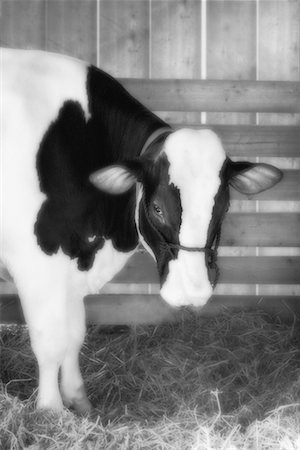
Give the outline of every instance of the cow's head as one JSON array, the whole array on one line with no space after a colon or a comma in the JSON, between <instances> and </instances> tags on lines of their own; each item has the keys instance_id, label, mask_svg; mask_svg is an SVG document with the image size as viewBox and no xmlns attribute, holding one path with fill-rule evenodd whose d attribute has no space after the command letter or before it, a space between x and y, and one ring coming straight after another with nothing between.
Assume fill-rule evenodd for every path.
<instances>
[{"instance_id":1,"label":"cow's head","mask_svg":"<svg viewBox=\"0 0 300 450\"><path fill-rule=\"evenodd\" d=\"M136 223L140 240L144 246L156 260L161 283L161 296L170 304L174 306L190 305L203 306L211 295L216 278L216 267L213 261L215 255L213 249L220 231L221 224L229 205L229 185L247 195L255 194L270 188L281 179L282 173L276 168L266 164L243 162L233 162L227 157L220 141L216 134L210 130L195 130L183 129L172 133L161 143L135 160L101 169L90 177L92 182L100 189L113 194L122 194L137 185Z\"/></svg>"}]
</instances>

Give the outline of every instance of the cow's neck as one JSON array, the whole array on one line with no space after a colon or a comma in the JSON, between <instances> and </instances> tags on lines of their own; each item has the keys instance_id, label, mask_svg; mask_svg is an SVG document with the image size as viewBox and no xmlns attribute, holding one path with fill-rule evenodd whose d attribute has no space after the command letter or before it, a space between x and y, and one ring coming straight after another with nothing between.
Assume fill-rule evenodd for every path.
<instances>
[{"instance_id":1,"label":"cow's neck","mask_svg":"<svg viewBox=\"0 0 300 450\"><path fill-rule=\"evenodd\" d=\"M89 270L98 251L103 248L106 240L111 240L116 249L123 252L131 251L139 244L134 215L136 201L134 189L126 194L119 196L109 196L98 191L88 182L90 174L101 167L133 158L139 155L147 139L157 130L167 125L129 95L122 86L108 75L95 68L89 68L87 90L89 101L89 116L88 121L80 104L69 99L62 106L56 119L50 125L41 142L37 157L37 168L42 192L46 195L46 200L41 206L35 226L36 239L44 252L50 255L57 252L59 248L72 258L78 258L78 267L82 270Z\"/></svg>"},{"instance_id":2,"label":"cow's neck","mask_svg":"<svg viewBox=\"0 0 300 450\"><path fill-rule=\"evenodd\" d=\"M106 156L110 163L133 158L139 155L143 147L149 136L157 130L163 127L167 127L167 124L150 111L128 93L117 81L101 70L92 67L89 69L87 85L89 96L89 105L92 118L97 122L98 128L106 136L108 147Z\"/></svg>"},{"instance_id":3,"label":"cow's neck","mask_svg":"<svg viewBox=\"0 0 300 450\"><path fill-rule=\"evenodd\" d=\"M93 136L93 142L101 142L101 162L103 166L137 157L141 152L152 145L151 137L156 135L157 130L161 135L160 129L166 131L168 125L131 96L117 81L101 70L91 67L89 71L87 85L92 126L92 132L98 134ZM133 190L121 196L110 196L106 198L100 195L101 208L99 210L103 216L103 207L106 211L105 216L105 230L102 230L105 237L112 240L115 248L121 251L129 251L136 247L139 241L134 217L136 198ZM101 217L93 222L101 224ZM96 156L93 149L93 158Z\"/></svg>"},{"instance_id":4,"label":"cow's neck","mask_svg":"<svg viewBox=\"0 0 300 450\"><path fill-rule=\"evenodd\" d=\"M106 236L113 240L115 248L124 251L129 251L137 247L139 240L137 229L137 217L136 213L138 200L136 196L136 192L133 189L126 194L121 196L110 196L107 210L106 221ZM141 155L147 154L147 158L151 158L151 154L155 159L155 156L158 152L158 148L162 146L164 141L171 131L170 127L161 127L149 136L141 151ZM101 223L101 219L99 216L99 220L96 220L95 223ZM102 199L102 212L103 214L103 197Z\"/></svg>"}]
</instances>

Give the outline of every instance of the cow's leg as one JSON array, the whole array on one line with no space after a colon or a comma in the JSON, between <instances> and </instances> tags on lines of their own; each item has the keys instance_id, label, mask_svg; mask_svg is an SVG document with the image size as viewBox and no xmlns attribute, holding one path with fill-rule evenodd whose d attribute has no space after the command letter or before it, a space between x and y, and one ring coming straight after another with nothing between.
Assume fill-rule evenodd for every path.
<instances>
[{"instance_id":1,"label":"cow's leg","mask_svg":"<svg viewBox=\"0 0 300 450\"><path fill-rule=\"evenodd\" d=\"M74 296L70 295L67 311L68 348L62 363L62 367L61 390L63 399L66 406L71 406L80 414L88 414L91 409L91 405L86 395L79 365L79 354L85 335L85 313L83 299L83 295Z\"/></svg>"},{"instance_id":2,"label":"cow's leg","mask_svg":"<svg viewBox=\"0 0 300 450\"><path fill-rule=\"evenodd\" d=\"M61 410L63 406L58 384L58 373L67 350L68 338L66 326L66 308L67 292L65 288L68 262L64 256L58 255L51 257L42 254L36 246L33 246L23 253L16 253L12 261L7 264L17 286L20 297L25 318L28 325L32 348L37 359L39 371L39 382L37 408L45 408L53 410Z\"/></svg>"},{"instance_id":3,"label":"cow's leg","mask_svg":"<svg viewBox=\"0 0 300 450\"><path fill-rule=\"evenodd\" d=\"M62 321L58 320L49 312L47 324L44 322L45 326L43 330L37 330L30 326L30 331L32 347L37 359L39 368L39 385L37 407L50 409L60 411L63 407L63 405L58 385L58 377L59 369L62 363L66 350L66 334L64 328L65 325Z\"/></svg>"},{"instance_id":4,"label":"cow's leg","mask_svg":"<svg viewBox=\"0 0 300 450\"><path fill-rule=\"evenodd\" d=\"M50 293L40 293L36 297L34 292L31 294L22 296L22 303L25 316L28 324L32 348L35 354L38 363L39 371L39 382L37 408L44 408L58 411L62 409L63 405L58 385L58 377L59 369L65 356L67 348L67 339L65 315L65 296L56 289Z\"/></svg>"}]
</instances>

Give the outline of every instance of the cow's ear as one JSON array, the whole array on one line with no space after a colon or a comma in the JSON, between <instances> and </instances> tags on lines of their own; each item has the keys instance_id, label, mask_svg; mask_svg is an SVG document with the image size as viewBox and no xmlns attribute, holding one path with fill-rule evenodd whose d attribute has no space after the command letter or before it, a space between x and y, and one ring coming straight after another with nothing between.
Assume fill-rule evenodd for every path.
<instances>
[{"instance_id":1,"label":"cow's ear","mask_svg":"<svg viewBox=\"0 0 300 450\"><path fill-rule=\"evenodd\" d=\"M117 195L122 194L126 192L131 189L140 178L140 167L137 161L130 163L126 163L118 165L113 165L102 168L91 174L89 178L92 184L100 190L107 193Z\"/></svg>"},{"instance_id":2,"label":"cow's ear","mask_svg":"<svg viewBox=\"0 0 300 450\"><path fill-rule=\"evenodd\" d=\"M253 163L241 161L235 162L229 160L229 184L238 191L246 195L252 195L266 190L272 187L281 180L283 175L281 171L272 165L261 163Z\"/></svg>"}]
</instances>

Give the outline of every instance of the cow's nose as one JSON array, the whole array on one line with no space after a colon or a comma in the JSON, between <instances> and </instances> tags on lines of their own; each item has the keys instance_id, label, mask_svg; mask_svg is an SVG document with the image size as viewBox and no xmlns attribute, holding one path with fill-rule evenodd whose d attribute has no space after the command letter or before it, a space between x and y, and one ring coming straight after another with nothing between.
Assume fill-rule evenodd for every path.
<instances>
[{"instance_id":1,"label":"cow's nose","mask_svg":"<svg viewBox=\"0 0 300 450\"><path fill-rule=\"evenodd\" d=\"M212 294L212 287L208 284L206 288L201 290L201 294L199 291L198 295L190 295L186 292L184 292L179 289L172 292L167 289L163 288L161 289L160 294L163 300L167 302L170 306L181 307L192 306L197 308L204 306L211 296Z\"/></svg>"}]
</instances>

